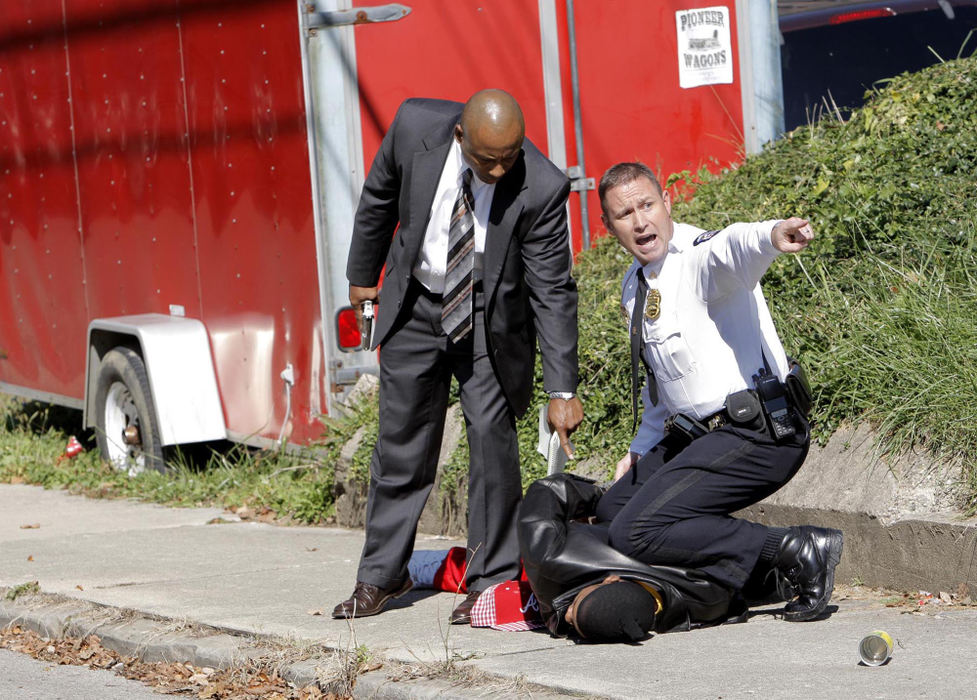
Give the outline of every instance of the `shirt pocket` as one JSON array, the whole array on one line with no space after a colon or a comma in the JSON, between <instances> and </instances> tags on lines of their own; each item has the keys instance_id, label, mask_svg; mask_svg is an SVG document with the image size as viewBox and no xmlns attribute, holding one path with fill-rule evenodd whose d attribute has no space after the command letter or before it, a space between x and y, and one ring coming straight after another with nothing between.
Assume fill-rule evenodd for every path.
<instances>
[{"instance_id":1,"label":"shirt pocket","mask_svg":"<svg viewBox=\"0 0 977 700\"><path fill-rule=\"evenodd\" d=\"M686 340L680 331L652 333L646 344L657 381L670 381L680 379L694 370L696 365L695 360Z\"/></svg>"}]
</instances>

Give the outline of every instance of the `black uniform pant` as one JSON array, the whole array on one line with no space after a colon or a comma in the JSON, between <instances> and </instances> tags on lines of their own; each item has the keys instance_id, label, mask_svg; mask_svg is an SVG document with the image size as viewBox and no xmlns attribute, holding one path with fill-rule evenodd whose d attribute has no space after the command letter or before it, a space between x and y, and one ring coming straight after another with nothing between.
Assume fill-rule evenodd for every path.
<instances>
[{"instance_id":1,"label":"black uniform pant","mask_svg":"<svg viewBox=\"0 0 977 700\"><path fill-rule=\"evenodd\" d=\"M417 524L435 480L452 375L457 378L470 451L468 498L468 560L466 583L469 590L482 590L494 583L518 577L519 555L515 529L516 513L522 495L515 418L496 375L487 350L482 293L475 293L473 331L456 344L449 341L441 326L441 299L430 294L417 282L413 280L395 326L380 351L379 432L371 463L366 519L366 537L357 579L386 589L398 584L407 577L407 564L413 549Z\"/></svg>"},{"instance_id":2,"label":"black uniform pant","mask_svg":"<svg viewBox=\"0 0 977 700\"><path fill-rule=\"evenodd\" d=\"M743 588L757 564L770 529L763 525L729 516L733 512L756 503L774 492L793 477L806 456L809 444L808 430L805 423L803 432L780 443L771 439L766 432L724 426L687 444L669 435L646 454L600 498L597 509L598 520L610 522L609 541L614 548L646 564L674 565L698 569L737 592Z\"/></svg>"}]
</instances>

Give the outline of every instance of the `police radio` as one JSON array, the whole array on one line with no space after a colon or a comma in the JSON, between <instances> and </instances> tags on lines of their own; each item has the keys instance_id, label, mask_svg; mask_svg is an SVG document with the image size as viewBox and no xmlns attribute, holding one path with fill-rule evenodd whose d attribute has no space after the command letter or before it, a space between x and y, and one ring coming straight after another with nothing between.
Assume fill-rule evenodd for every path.
<instances>
[{"instance_id":1,"label":"police radio","mask_svg":"<svg viewBox=\"0 0 977 700\"><path fill-rule=\"evenodd\" d=\"M793 410L789 401L784 384L779 379L776 375L770 373L765 369L760 369L759 373L753 376L756 391L761 403L772 436L778 441L796 433L796 424Z\"/></svg>"}]
</instances>

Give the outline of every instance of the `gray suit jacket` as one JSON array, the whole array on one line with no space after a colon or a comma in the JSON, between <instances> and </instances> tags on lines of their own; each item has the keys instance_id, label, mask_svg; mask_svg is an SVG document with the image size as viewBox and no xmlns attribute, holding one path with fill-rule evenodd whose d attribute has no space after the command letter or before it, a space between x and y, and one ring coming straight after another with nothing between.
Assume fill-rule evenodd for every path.
<instances>
[{"instance_id":1,"label":"gray suit jacket","mask_svg":"<svg viewBox=\"0 0 977 700\"><path fill-rule=\"evenodd\" d=\"M509 404L517 415L523 414L531 401L537 333L543 361L545 391L575 391L577 384L577 291L571 273L572 259L567 232L566 205L569 189L568 178L526 139L520 159L496 185L483 254L483 284L489 352ZM375 286L385 265L386 269L374 334L375 343L382 346L403 306L413 267L422 244L435 192L462 109L461 103L427 99L408 99L401 106L378 151L365 182L355 220L347 268L349 283L360 286Z\"/></svg>"}]
</instances>

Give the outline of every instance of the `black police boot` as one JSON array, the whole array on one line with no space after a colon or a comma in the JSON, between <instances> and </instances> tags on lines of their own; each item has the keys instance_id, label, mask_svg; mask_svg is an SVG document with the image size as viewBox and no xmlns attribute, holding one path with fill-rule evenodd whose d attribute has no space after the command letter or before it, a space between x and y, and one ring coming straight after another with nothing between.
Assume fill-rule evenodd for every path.
<instances>
[{"instance_id":1,"label":"black police boot","mask_svg":"<svg viewBox=\"0 0 977 700\"><path fill-rule=\"evenodd\" d=\"M818 617L825 609L830 599L834 582L834 571L841 558L843 546L843 533L839 530L806 526L790 527L781 544L773 564L793 586L796 597L784 607L784 618L789 621L806 621Z\"/></svg>"}]
</instances>

